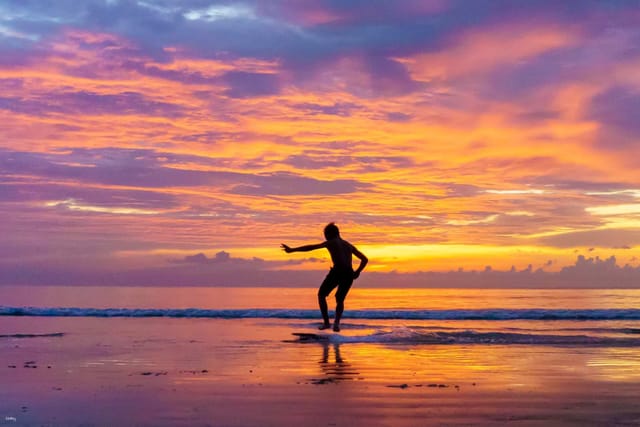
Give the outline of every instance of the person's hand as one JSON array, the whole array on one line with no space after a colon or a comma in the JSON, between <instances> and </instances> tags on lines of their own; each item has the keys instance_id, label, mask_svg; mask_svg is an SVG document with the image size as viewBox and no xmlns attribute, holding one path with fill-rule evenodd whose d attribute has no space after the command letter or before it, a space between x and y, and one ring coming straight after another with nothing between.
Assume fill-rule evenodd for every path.
<instances>
[{"instance_id":1,"label":"person's hand","mask_svg":"<svg viewBox=\"0 0 640 427\"><path fill-rule=\"evenodd\" d=\"M282 243L281 246L282 249L287 253L291 253L292 251L292 249L287 245Z\"/></svg>"},{"instance_id":2,"label":"person's hand","mask_svg":"<svg viewBox=\"0 0 640 427\"><path fill-rule=\"evenodd\" d=\"M355 271L353 275L353 278L354 280L358 278L360 274L360 272L356 271Z\"/></svg>"}]
</instances>

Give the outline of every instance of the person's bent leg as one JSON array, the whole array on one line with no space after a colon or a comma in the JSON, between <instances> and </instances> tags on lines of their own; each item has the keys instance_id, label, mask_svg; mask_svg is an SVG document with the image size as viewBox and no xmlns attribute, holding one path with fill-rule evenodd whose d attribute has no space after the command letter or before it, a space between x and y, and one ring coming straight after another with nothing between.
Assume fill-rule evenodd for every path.
<instances>
[{"instance_id":1,"label":"person's bent leg","mask_svg":"<svg viewBox=\"0 0 640 427\"><path fill-rule=\"evenodd\" d=\"M343 298L339 300L337 298L336 303L336 307L334 323L333 328L334 331L339 332L340 330L340 322L344 308L344 300Z\"/></svg>"},{"instance_id":2,"label":"person's bent leg","mask_svg":"<svg viewBox=\"0 0 640 427\"><path fill-rule=\"evenodd\" d=\"M344 302L352 284L352 281L347 278L340 285L335 295L336 301L336 309L333 329L336 333L340 331L340 323L341 319L344 309Z\"/></svg>"},{"instance_id":3,"label":"person's bent leg","mask_svg":"<svg viewBox=\"0 0 640 427\"><path fill-rule=\"evenodd\" d=\"M330 328L331 326L328 312L328 308L326 298L337 285L333 273L331 269L322 283L318 291L318 302L321 313L323 320L323 324L318 328L322 330Z\"/></svg>"},{"instance_id":4,"label":"person's bent leg","mask_svg":"<svg viewBox=\"0 0 640 427\"><path fill-rule=\"evenodd\" d=\"M321 329L327 329L331 327L331 326L328 313L328 308L326 300L326 296L325 296L319 292L318 295L318 300L319 306L323 320L323 325L318 328Z\"/></svg>"}]
</instances>

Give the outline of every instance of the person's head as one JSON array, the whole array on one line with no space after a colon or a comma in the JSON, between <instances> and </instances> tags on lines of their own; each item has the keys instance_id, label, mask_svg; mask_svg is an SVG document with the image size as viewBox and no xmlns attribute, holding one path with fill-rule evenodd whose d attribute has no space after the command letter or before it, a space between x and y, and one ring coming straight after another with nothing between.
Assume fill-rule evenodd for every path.
<instances>
[{"instance_id":1,"label":"person's head","mask_svg":"<svg viewBox=\"0 0 640 427\"><path fill-rule=\"evenodd\" d=\"M336 223L330 222L324 229L324 231L325 239L328 240L336 238L340 236L338 227L334 224Z\"/></svg>"}]
</instances>

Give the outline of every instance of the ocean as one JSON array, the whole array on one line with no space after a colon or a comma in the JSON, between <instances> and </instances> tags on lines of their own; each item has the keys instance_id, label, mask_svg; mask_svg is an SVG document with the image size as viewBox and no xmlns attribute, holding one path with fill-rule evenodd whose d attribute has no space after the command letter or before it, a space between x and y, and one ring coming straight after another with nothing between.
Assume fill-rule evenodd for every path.
<instances>
[{"instance_id":1,"label":"ocean","mask_svg":"<svg viewBox=\"0 0 640 427\"><path fill-rule=\"evenodd\" d=\"M346 335L337 335L332 339L337 342L378 342L404 344L501 344L615 346L640 346L640 290L620 290L566 289L552 290L530 289L507 290L501 289L363 289L355 287L348 296L342 326ZM312 331L319 318L314 288L249 288L113 287L0 287L0 316L23 317L115 318L137 318L252 319L291 325L292 330ZM328 300L330 308L333 301L331 295Z\"/></svg>"}]
</instances>

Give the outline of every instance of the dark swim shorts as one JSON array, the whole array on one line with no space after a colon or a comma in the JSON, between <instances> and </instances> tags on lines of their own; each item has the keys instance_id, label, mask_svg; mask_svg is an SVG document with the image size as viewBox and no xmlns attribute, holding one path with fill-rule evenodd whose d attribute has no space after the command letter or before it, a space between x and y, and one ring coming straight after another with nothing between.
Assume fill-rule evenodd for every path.
<instances>
[{"instance_id":1,"label":"dark swim shorts","mask_svg":"<svg viewBox=\"0 0 640 427\"><path fill-rule=\"evenodd\" d=\"M340 301L345 299L347 294L352 286L354 273L352 269L346 270L339 270L335 268L331 268L329 272L319 288L318 295L322 297L327 297L337 286L338 289L335 295L336 300Z\"/></svg>"}]
</instances>

